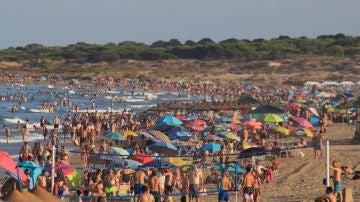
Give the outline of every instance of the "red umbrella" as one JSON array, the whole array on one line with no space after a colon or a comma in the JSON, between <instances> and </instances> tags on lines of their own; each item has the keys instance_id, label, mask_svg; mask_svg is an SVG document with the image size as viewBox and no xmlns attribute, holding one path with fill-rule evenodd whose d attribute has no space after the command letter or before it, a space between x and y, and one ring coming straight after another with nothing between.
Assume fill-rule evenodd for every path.
<instances>
[{"instance_id":1,"label":"red umbrella","mask_svg":"<svg viewBox=\"0 0 360 202\"><path fill-rule=\"evenodd\" d=\"M54 170L55 173L58 173L61 168L62 173L64 176L68 176L74 173L75 171L71 166L66 164L62 162L56 162L54 165L55 169ZM50 173L51 173L51 167L50 165L47 169L47 172Z\"/></svg>"},{"instance_id":2,"label":"red umbrella","mask_svg":"<svg viewBox=\"0 0 360 202\"><path fill-rule=\"evenodd\" d=\"M305 119L301 118L302 117L298 117L292 116L294 117L290 117L290 119L298 124L303 127L305 127L312 128L313 126L310 122Z\"/></svg>"},{"instance_id":3,"label":"red umbrella","mask_svg":"<svg viewBox=\"0 0 360 202\"><path fill-rule=\"evenodd\" d=\"M204 126L202 125L197 124L193 123L188 124L188 123L184 124L183 126L192 130L198 131L202 131L204 130Z\"/></svg>"},{"instance_id":4,"label":"red umbrella","mask_svg":"<svg viewBox=\"0 0 360 202\"><path fill-rule=\"evenodd\" d=\"M291 103L289 103L288 106L291 107L295 107L293 108L297 107L300 107L301 105L301 104L293 102Z\"/></svg>"},{"instance_id":5,"label":"red umbrella","mask_svg":"<svg viewBox=\"0 0 360 202\"><path fill-rule=\"evenodd\" d=\"M182 121L186 119L186 116L184 115L179 115L175 117Z\"/></svg>"},{"instance_id":6,"label":"red umbrella","mask_svg":"<svg viewBox=\"0 0 360 202\"><path fill-rule=\"evenodd\" d=\"M131 159L143 164L147 163L152 161L154 159L150 156L145 154L137 154L133 156L132 155Z\"/></svg>"},{"instance_id":7,"label":"red umbrella","mask_svg":"<svg viewBox=\"0 0 360 202\"><path fill-rule=\"evenodd\" d=\"M17 168L17 166L15 162L9 155L7 152L3 151L0 150L0 167L7 171L11 173L12 175L17 177L19 172L20 178L23 182L25 182L29 179L28 178L23 171L19 168Z\"/></svg>"},{"instance_id":8,"label":"red umbrella","mask_svg":"<svg viewBox=\"0 0 360 202\"><path fill-rule=\"evenodd\" d=\"M260 122L250 121L251 122L246 122L242 123L242 126L251 128L260 129L261 127L261 123Z\"/></svg>"},{"instance_id":9,"label":"red umbrella","mask_svg":"<svg viewBox=\"0 0 360 202\"><path fill-rule=\"evenodd\" d=\"M206 123L207 122L201 119L192 119L194 120L190 120L185 123L188 124L192 124L201 125L205 125Z\"/></svg>"}]
</instances>

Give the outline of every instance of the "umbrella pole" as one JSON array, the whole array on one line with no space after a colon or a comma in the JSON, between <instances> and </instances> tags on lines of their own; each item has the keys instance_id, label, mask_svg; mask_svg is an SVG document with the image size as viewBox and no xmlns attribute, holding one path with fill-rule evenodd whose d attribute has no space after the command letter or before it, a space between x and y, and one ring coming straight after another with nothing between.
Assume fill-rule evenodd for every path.
<instances>
[{"instance_id":1,"label":"umbrella pole","mask_svg":"<svg viewBox=\"0 0 360 202\"><path fill-rule=\"evenodd\" d=\"M238 161L235 161L235 202L238 202L238 181L237 179L238 175L237 177L238 173L237 171Z\"/></svg>"},{"instance_id":2,"label":"umbrella pole","mask_svg":"<svg viewBox=\"0 0 360 202\"><path fill-rule=\"evenodd\" d=\"M19 188L20 192L22 189L22 185L19 172L19 167L17 166L16 168L18 180Z\"/></svg>"},{"instance_id":3,"label":"umbrella pole","mask_svg":"<svg viewBox=\"0 0 360 202\"><path fill-rule=\"evenodd\" d=\"M54 182L55 166L55 152L56 154L55 150L55 146L53 144L52 149L52 158L51 173L51 193L53 193L54 186Z\"/></svg>"}]
</instances>

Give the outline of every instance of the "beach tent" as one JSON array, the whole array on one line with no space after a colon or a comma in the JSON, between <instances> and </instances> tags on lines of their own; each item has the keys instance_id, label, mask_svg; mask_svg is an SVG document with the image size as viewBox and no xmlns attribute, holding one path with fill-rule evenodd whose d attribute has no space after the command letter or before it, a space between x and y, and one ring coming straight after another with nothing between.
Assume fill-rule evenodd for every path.
<instances>
[{"instance_id":1,"label":"beach tent","mask_svg":"<svg viewBox=\"0 0 360 202\"><path fill-rule=\"evenodd\" d=\"M38 177L41 173L43 169L42 168L39 164L32 161L24 161L22 162L18 162L17 166L18 166L25 172L26 169L29 169L30 173L30 177L32 178L32 182L34 183L34 187L36 182L36 181Z\"/></svg>"}]
</instances>

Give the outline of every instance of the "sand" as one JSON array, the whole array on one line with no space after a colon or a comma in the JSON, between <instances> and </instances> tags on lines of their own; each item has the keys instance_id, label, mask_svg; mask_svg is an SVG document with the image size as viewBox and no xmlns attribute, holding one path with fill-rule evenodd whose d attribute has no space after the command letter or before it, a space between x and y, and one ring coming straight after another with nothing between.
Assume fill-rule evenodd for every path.
<instances>
[{"instance_id":1,"label":"sand","mask_svg":"<svg viewBox=\"0 0 360 202\"><path fill-rule=\"evenodd\" d=\"M310 149L303 150L306 156L302 159L292 158L284 158L280 160L281 165L281 169L278 177L276 177L275 181L269 184L265 184L263 190L263 201L269 202L274 201L298 201L311 200L323 194L326 187L322 183L323 179L326 175L326 167L325 152L324 154L324 158L320 160L315 160L313 157L313 150ZM360 165L360 145L350 143L354 133L354 128L345 124L337 124L328 128L328 133L326 137L330 142L330 162L333 160L338 160L341 165L346 165L352 167ZM360 180L356 181L345 179L343 182L343 188L352 188L354 201L360 201ZM333 174L331 170L331 175Z\"/></svg>"}]
</instances>

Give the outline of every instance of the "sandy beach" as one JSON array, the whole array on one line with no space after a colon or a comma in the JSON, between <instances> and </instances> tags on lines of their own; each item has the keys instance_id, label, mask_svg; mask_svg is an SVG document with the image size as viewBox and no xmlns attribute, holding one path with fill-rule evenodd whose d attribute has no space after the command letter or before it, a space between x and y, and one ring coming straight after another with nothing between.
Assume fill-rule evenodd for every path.
<instances>
[{"instance_id":1,"label":"sandy beach","mask_svg":"<svg viewBox=\"0 0 360 202\"><path fill-rule=\"evenodd\" d=\"M310 149L303 150L305 154L304 159L288 158L282 158L280 161L281 165L281 169L278 176L273 183L266 184L263 189L263 201L271 202L284 201L300 202L303 201L313 201L315 198L324 194L326 188L322 183L323 179L326 175L326 165L325 152L324 154L324 158L320 160L315 160L313 157L313 149L309 148ZM338 160L341 165L346 165L351 167L360 165L360 145L351 143L355 127L344 124L337 124L329 127L325 138L330 141L330 162L333 160ZM344 188L351 188L353 193L354 201L360 201L360 181L355 181L347 179L344 180L343 184ZM332 171L330 171L330 175L333 175Z\"/></svg>"}]
</instances>

